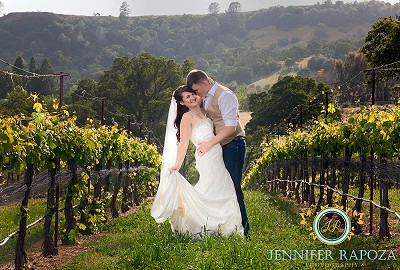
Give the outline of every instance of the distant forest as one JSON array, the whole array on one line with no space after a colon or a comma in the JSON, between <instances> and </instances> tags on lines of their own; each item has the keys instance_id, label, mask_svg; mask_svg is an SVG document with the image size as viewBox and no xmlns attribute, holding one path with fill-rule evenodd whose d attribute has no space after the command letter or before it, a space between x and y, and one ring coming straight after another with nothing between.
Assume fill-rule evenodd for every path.
<instances>
[{"instance_id":1,"label":"distant forest","mask_svg":"<svg viewBox=\"0 0 400 270\"><path fill-rule=\"evenodd\" d=\"M341 1L323 3L310 6L292 6L286 7L278 6L251 12L238 12L234 11L204 15L150 16L139 17L83 16L62 15L50 13L12 13L0 18L0 58L13 63L17 56L21 56L27 68L32 57L39 63L46 59L55 71L69 72L74 79L81 79L85 77L98 78L104 69L108 69L115 58L121 56L133 57L144 52L173 59L178 62L188 59L196 63L196 67L206 69L221 81L227 83L234 81L238 84L247 84L273 73L280 68L277 62L286 60L297 61L307 57L319 55L328 59L344 58L348 52L356 50L361 46L369 26L373 24L379 17L400 15L400 4L392 4L379 1L345 3ZM298 31L300 27L308 27L307 38ZM273 31L285 34L283 38L269 33ZM333 38L330 29L336 29ZM365 29L357 28L362 25L367 25Z\"/></svg>"}]
</instances>

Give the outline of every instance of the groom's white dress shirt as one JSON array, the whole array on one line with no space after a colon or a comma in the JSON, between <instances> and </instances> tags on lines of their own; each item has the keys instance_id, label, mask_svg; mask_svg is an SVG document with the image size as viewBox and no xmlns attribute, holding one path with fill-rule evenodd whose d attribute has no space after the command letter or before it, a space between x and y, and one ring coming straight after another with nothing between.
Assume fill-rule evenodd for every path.
<instances>
[{"instance_id":1,"label":"groom's white dress shirt","mask_svg":"<svg viewBox=\"0 0 400 270\"><path fill-rule=\"evenodd\" d=\"M220 95L218 100L218 104L225 126L237 126L238 118L238 101L236 95L231 91L223 91ZM215 83L210 90L206 95L204 99L204 107L207 111L207 109L215 93L219 86L218 83ZM246 136L244 131L240 133L239 132L238 136Z\"/></svg>"}]
</instances>

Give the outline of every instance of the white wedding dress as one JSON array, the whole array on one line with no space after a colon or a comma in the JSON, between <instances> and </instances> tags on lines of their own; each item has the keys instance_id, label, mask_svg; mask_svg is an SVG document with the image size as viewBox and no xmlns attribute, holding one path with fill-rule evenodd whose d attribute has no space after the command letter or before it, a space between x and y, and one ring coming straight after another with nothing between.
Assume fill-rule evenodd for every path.
<instances>
[{"instance_id":1,"label":"white wedding dress","mask_svg":"<svg viewBox=\"0 0 400 270\"><path fill-rule=\"evenodd\" d=\"M228 235L234 233L243 235L243 228L241 222L241 215L239 206L237 200L234 186L230 176L224 164L221 145L217 144L202 156L195 154L196 164L196 168L199 172L200 178L196 185L192 186L179 172L175 171L170 175L169 171L164 172L165 179L162 184L161 181L153 204L151 213L157 222L161 223L168 219L174 232L187 233L194 235L206 235L211 232L215 232L222 235ZM213 125L211 120L207 118L198 123L192 130L191 140L194 145L202 141L208 141L214 136L213 131Z\"/></svg>"}]
</instances>

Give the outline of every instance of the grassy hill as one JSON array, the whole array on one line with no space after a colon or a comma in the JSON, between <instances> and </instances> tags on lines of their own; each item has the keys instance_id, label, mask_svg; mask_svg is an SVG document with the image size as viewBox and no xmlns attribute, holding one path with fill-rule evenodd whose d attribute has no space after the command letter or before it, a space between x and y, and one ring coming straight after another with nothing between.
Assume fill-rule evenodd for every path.
<instances>
[{"instance_id":1,"label":"grassy hill","mask_svg":"<svg viewBox=\"0 0 400 270\"><path fill-rule=\"evenodd\" d=\"M289 71L285 69L285 70L277 72L265 78L259 80L251 84L250 87L253 86L257 87L258 86L262 88L268 86L270 87L277 82L280 76L284 76L291 75L295 76L296 74L295 72L291 71Z\"/></svg>"},{"instance_id":2,"label":"grassy hill","mask_svg":"<svg viewBox=\"0 0 400 270\"><path fill-rule=\"evenodd\" d=\"M284 30L280 30L275 26L269 26L258 29L250 30L247 35L247 38L254 41L257 48L266 48L278 42L283 39L287 39L290 40L294 38L297 40L296 44L306 44L315 38L315 30L317 26L305 25L301 25ZM363 24L358 24L336 27L328 27L326 30L326 36L320 39L327 43L342 39L355 40L362 39L371 28L372 24L370 23L361 23ZM295 44L290 44L289 47Z\"/></svg>"}]
</instances>

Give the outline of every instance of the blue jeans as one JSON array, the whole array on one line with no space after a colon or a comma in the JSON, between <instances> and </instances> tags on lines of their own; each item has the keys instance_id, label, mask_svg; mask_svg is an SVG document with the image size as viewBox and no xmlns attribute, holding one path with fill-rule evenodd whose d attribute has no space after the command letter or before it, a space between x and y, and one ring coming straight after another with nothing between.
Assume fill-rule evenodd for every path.
<instances>
[{"instance_id":1,"label":"blue jeans","mask_svg":"<svg viewBox=\"0 0 400 270\"><path fill-rule=\"evenodd\" d=\"M223 152L223 159L226 167L230 174L233 181L241 213L242 223L244 230L245 235L248 235L250 228L248 221L247 213L246 208L244 201L244 195L241 186L243 169L246 151L246 143L244 139L240 139L238 140L234 140L227 144L222 146Z\"/></svg>"}]
</instances>

